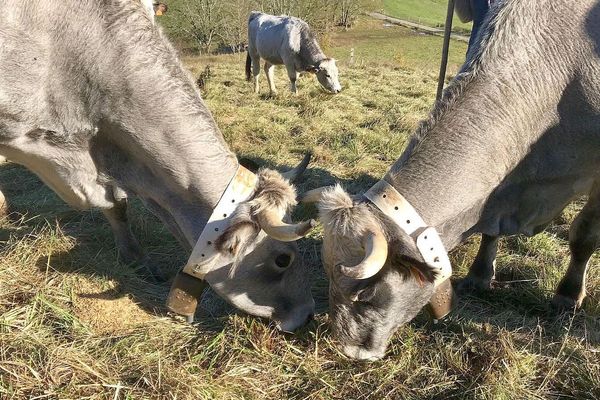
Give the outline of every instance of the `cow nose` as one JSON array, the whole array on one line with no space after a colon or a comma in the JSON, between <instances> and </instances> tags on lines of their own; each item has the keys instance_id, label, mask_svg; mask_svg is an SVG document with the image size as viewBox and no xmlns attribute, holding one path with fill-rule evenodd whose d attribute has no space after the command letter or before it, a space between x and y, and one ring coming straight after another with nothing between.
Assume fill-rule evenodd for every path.
<instances>
[{"instance_id":1,"label":"cow nose","mask_svg":"<svg viewBox=\"0 0 600 400\"><path fill-rule=\"evenodd\" d=\"M314 300L311 299L311 302L302 306L296 307L285 319L278 321L277 326L278 329L284 332L289 332L291 333L295 330L305 325L309 322L314 318L314 313L315 305Z\"/></svg>"},{"instance_id":2,"label":"cow nose","mask_svg":"<svg viewBox=\"0 0 600 400\"><path fill-rule=\"evenodd\" d=\"M314 321L314 313L310 313L307 317L307 318L303 325L305 325L312 321L313 319Z\"/></svg>"},{"instance_id":3,"label":"cow nose","mask_svg":"<svg viewBox=\"0 0 600 400\"><path fill-rule=\"evenodd\" d=\"M350 358L357 360L366 361L376 361L384 357L385 353L385 348L382 350L370 350L359 346L349 345L345 345L340 348L344 354Z\"/></svg>"}]
</instances>

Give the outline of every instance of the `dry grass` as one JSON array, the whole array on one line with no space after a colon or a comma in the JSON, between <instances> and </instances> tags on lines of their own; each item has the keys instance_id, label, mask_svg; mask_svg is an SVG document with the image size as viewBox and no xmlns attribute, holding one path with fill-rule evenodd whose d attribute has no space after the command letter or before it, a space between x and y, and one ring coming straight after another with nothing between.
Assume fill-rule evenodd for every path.
<instances>
[{"instance_id":1,"label":"dry grass","mask_svg":"<svg viewBox=\"0 0 600 400\"><path fill-rule=\"evenodd\" d=\"M598 258L594 258L588 284L589 298L574 318L555 319L546 309L552 292L567 265L567 228L581 204L572 205L546 232L533 238L508 238L501 242L497 276L508 283L491 292L462 299L455 313L442 326L432 327L424 314L397 332L385 360L370 364L350 361L336 351L329 338L326 311L327 285L319 265L319 232L301 243L304 256L314 268L314 293L320 312L315 321L293 336L280 334L263 321L233 313L208 293L203 304L213 313L199 316L197 325L188 326L167 318L162 307L168 287L144 282L131 270L118 265L109 227L98 212L73 212L28 172L11 164L0 167L0 184L10 201L12 215L0 223L0 398L107 399L289 398L293 399L434 398L499 399L528 398L600 398L600 344ZM184 60L196 75L210 63L212 74L205 87L205 97L230 145L240 154L271 166L293 165L308 148L315 152L315 160L302 189L341 180L353 191L364 190L379 177L400 153L417 121L427 113L435 88L435 69L401 64L391 58L384 64L363 60L353 67L342 64L343 92L337 96L323 95L312 78L300 79L300 97L289 96L282 69L276 72L281 94L275 98L256 97L243 79L243 59L238 55ZM174 273L186 257L154 217L137 206L132 211L134 230L151 256ZM478 240L473 239L452 253L457 276L464 275L475 254ZM346 46L368 47L358 33ZM311 208L298 210L298 216L315 213Z\"/></svg>"}]
</instances>

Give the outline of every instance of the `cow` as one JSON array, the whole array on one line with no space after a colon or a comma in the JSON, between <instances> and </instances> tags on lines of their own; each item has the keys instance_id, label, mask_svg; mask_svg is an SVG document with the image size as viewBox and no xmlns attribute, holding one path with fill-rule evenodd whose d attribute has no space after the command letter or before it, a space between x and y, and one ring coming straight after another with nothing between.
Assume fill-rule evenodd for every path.
<instances>
[{"instance_id":1,"label":"cow","mask_svg":"<svg viewBox=\"0 0 600 400\"><path fill-rule=\"evenodd\" d=\"M305 72L314 73L322 87L333 93L338 93L342 90L338 76L338 70L335 59L329 58L324 54L309 26L306 22L298 18L286 16L275 16L254 11L250 14L248 22L248 44L246 64L246 78L249 82L254 76L254 92L259 93L259 85L260 63L261 58L265 60L264 68L271 95L276 93L274 78L274 66L284 64L286 68L291 85L291 90L294 94L298 93L296 82L299 73Z\"/></svg>"},{"instance_id":2,"label":"cow","mask_svg":"<svg viewBox=\"0 0 600 400\"><path fill-rule=\"evenodd\" d=\"M161 16L167 12L168 8L166 4L165 3L161 3L156 0L141 0L142 3L149 15L151 16L152 20L154 20L154 16Z\"/></svg>"},{"instance_id":3,"label":"cow","mask_svg":"<svg viewBox=\"0 0 600 400\"><path fill-rule=\"evenodd\" d=\"M237 158L228 146L188 73L184 69L173 47L139 2L128 0L7 0L6 12L0 16L0 154L32 171L70 205L78 209L99 208L107 218L114 233L119 254L127 263L144 258L142 250L130 230L127 218L127 197L135 195L162 221L188 252L194 247L221 196L240 167ZM282 330L292 330L301 325L313 314L314 306L308 279L308 270L299 256L295 240L306 234L311 224L289 224L289 213L296 203L296 193L290 182L307 166L305 162L285 176L269 169L260 170L247 201L240 201L226 230L219 234L217 252L235 260L236 270L233 274L231 263L209 271L204 278L218 294L239 309L253 315L273 319ZM146 262L153 275L161 275L160 269Z\"/></svg>"},{"instance_id":4,"label":"cow","mask_svg":"<svg viewBox=\"0 0 600 400\"><path fill-rule=\"evenodd\" d=\"M484 234L480 249L466 278L459 283L459 288L477 287L488 288L494 276L496 245L498 236L520 234L533 235L541 231L572 200L582 195L590 196L571 226L569 240L571 262L551 301L556 310L571 310L581 305L585 295L585 279L588 262L600 239L600 33L600 0L504 0L494 4L485 22L472 55L435 105L428 119L421 123L403 153L378 184L366 194L381 186L400 194L430 229L438 234L446 249L451 250L475 233ZM339 186L307 192L305 201L318 201L320 217L324 225L323 262L329 278L332 331L345 354L356 359L374 360L383 357L390 337L398 327L410 321L438 292L434 287L439 271L426 259L416 240L388 216L393 212L360 195L352 196Z\"/></svg>"}]
</instances>

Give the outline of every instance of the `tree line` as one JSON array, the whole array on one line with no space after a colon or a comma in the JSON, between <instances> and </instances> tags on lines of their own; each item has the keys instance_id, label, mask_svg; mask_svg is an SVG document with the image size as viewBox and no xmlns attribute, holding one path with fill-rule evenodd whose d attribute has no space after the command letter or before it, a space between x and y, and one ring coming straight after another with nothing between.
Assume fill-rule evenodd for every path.
<instances>
[{"instance_id":1,"label":"tree line","mask_svg":"<svg viewBox=\"0 0 600 400\"><path fill-rule=\"evenodd\" d=\"M378 0L168 0L168 13L160 20L170 37L182 48L197 51L201 53L220 52L235 52L242 51L247 41L247 21L249 13L254 10L261 11L276 15L284 14L301 18L308 22L313 30L318 34L326 33L337 27L350 28L362 12L376 8Z\"/></svg>"}]
</instances>

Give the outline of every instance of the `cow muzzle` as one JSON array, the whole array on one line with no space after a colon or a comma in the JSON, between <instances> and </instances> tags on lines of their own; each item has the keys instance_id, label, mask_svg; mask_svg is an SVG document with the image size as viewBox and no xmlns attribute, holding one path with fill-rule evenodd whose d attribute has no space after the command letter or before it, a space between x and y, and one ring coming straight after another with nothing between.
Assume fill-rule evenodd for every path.
<instances>
[{"instance_id":1,"label":"cow muzzle","mask_svg":"<svg viewBox=\"0 0 600 400\"><path fill-rule=\"evenodd\" d=\"M375 361L379 360L383 358L385 354L385 347L381 349L370 350L363 347L352 345L344 345L341 349L344 354L348 357L356 360L367 361Z\"/></svg>"},{"instance_id":2,"label":"cow muzzle","mask_svg":"<svg viewBox=\"0 0 600 400\"><path fill-rule=\"evenodd\" d=\"M310 303L294 308L286 317L280 320L276 320L276 325L277 329L283 332L292 333L297 329L305 325L313 319L315 310L315 303L313 299L311 299Z\"/></svg>"}]
</instances>

